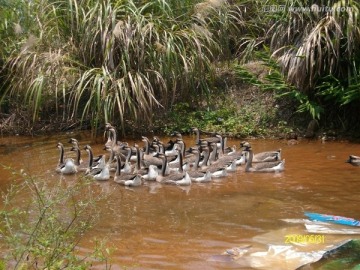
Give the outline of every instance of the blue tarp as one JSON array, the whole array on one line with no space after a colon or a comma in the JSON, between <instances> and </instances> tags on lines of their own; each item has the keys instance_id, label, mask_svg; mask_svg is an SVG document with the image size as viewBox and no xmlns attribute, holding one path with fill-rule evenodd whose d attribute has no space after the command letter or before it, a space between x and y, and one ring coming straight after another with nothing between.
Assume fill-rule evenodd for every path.
<instances>
[{"instance_id":1,"label":"blue tarp","mask_svg":"<svg viewBox=\"0 0 360 270\"><path fill-rule=\"evenodd\" d=\"M337 224L352 226L360 226L360 221L352 218L349 218L340 216L328 215L324 214L314 213L305 212L305 215L311 220L326 222L329 222Z\"/></svg>"}]
</instances>

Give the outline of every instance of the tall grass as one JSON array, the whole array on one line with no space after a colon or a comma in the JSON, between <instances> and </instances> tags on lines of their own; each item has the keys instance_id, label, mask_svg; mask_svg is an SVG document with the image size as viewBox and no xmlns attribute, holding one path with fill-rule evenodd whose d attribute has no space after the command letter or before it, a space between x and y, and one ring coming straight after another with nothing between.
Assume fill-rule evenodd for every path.
<instances>
[{"instance_id":1,"label":"tall grass","mask_svg":"<svg viewBox=\"0 0 360 270\"><path fill-rule=\"evenodd\" d=\"M311 2L298 0L296 1L286 1L286 7L306 7L312 9L307 12L284 12L281 19L275 22L269 32L272 36L271 44L275 54L279 56L284 69L286 71L289 81L304 91L308 91L316 86L318 79L327 75L332 74L338 77L344 77L348 79L357 74L359 64L360 42L360 23L359 19L360 11L360 5L358 1L338 1L334 0ZM321 7L327 7L327 10L322 10Z\"/></svg>"},{"instance_id":2,"label":"tall grass","mask_svg":"<svg viewBox=\"0 0 360 270\"><path fill-rule=\"evenodd\" d=\"M267 52L267 47L272 57L277 63L285 77L286 82L289 86L287 90L283 89L279 92L281 96L293 96L299 103L298 111L307 113L313 118L319 118L323 116L328 116L331 122L341 118L343 123L348 115L357 115L358 111L353 109L359 105L359 93L357 89L360 63L360 5L359 1L320 0L316 1L300 0L268 0L266 1L253 1L254 4L249 13L254 14L254 19L247 20L251 27L246 36L241 38L240 57L243 62L255 59L259 60L258 55L271 70L277 71L262 54L256 53L260 51ZM274 78L268 77L269 83L273 85L273 89L283 88ZM333 112L342 112L341 116Z\"/></svg>"},{"instance_id":3,"label":"tall grass","mask_svg":"<svg viewBox=\"0 0 360 270\"><path fill-rule=\"evenodd\" d=\"M95 129L103 122L119 122L124 129L125 120L138 120L144 123L152 122L152 113L159 108L167 109L179 99L188 100L195 99L199 101L208 96L210 90L212 63L228 50L223 44L226 36L231 32L236 33L240 12L223 1L204 1L201 8L191 1L184 2L155 0L145 2L128 0L124 1L64 0L55 1L43 0L31 1L32 9L31 16L36 17L35 33L28 33L28 45L23 45L23 50L13 50L7 62L9 88L2 99L17 97L24 101L34 121L45 114L53 113L51 108L55 108L56 115L70 121L79 117L83 120L90 120ZM206 12L206 19L198 15Z\"/></svg>"}]
</instances>

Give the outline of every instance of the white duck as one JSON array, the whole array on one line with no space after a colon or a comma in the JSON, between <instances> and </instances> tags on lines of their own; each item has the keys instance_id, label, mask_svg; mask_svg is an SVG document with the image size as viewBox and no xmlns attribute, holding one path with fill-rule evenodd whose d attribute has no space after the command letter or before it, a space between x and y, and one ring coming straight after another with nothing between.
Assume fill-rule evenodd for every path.
<instances>
[{"instance_id":1,"label":"white duck","mask_svg":"<svg viewBox=\"0 0 360 270\"><path fill-rule=\"evenodd\" d=\"M58 142L57 146L60 151L60 153L59 162L56 168L56 172L63 174L69 175L70 174L75 174L77 171L77 166L76 166L74 161L72 158L68 158L64 160L64 147L62 143Z\"/></svg>"},{"instance_id":2,"label":"white duck","mask_svg":"<svg viewBox=\"0 0 360 270\"><path fill-rule=\"evenodd\" d=\"M99 164L104 164L104 165L97 168L100 169L100 170L93 174L91 174L95 180L101 181L105 181L110 179L110 171L109 164L107 164L105 160L106 158L104 154L101 159Z\"/></svg>"},{"instance_id":3,"label":"white duck","mask_svg":"<svg viewBox=\"0 0 360 270\"><path fill-rule=\"evenodd\" d=\"M115 182L121 185L128 186L140 186L142 183L141 176L140 174L122 173L121 170L121 159L118 153L115 157L117 164L117 166L114 178L114 182Z\"/></svg>"},{"instance_id":4,"label":"white duck","mask_svg":"<svg viewBox=\"0 0 360 270\"><path fill-rule=\"evenodd\" d=\"M190 185L191 181L190 176L186 173L184 174L180 165L179 167L179 171L178 173L174 173L167 175L166 176L167 158L164 154L159 153L158 155L162 160L162 166L160 175L156 176L156 181L162 183L167 184L186 185Z\"/></svg>"}]
</instances>

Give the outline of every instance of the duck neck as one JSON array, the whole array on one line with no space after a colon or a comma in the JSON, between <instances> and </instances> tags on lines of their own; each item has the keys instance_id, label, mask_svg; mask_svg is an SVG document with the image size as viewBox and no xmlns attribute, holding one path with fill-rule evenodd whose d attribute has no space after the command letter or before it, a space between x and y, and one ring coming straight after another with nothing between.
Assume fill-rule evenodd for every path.
<instances>
[{"instance_id":1,"label":"duck neck","mask_svg":"<svg viewBox=\"0 0 360 270\"><path fill-rule=\"evenodd\" d=\"M161 175L164 177L166 173L167 161L167 160L166 156L162 156L162 164Z\"/></svg>"},{"instance_id":2,"label":"duck neck","mask_svg":"<svg viewBox=\"0 0 360 270\"><path fill-rule=\"evenodd\" d=\"M130 162L130 157L131 159L132 150L130 146L128 149L128 150L126 158L126 162Z\"/></svg>"},{"instance_id":3,"label":"duck neck","mask_svg":"<svg viewBox=\"0 0 360 270\"><path fill-rule=\"evenodd\" d=\"M112 144L111 133L109 130L104 132L104 138L106 135L107 139L107 143L106 141L105 145L111 145Z\"/></svg>"},{"instance_id":4,"label":"duck neck","mask_svg":"<svg viewBox=\"0 0 360 270\"><path fill-rule=\"evenodd\" d=\"M197 145L200 144L200 133L198 129L197 128L194 130L196 134L196 143Z\"/></svg>"},{"instance_id":5,"label":"duck neck","mask_svg":"<svg viewBox=\"0 0 360 270\"><path fill-rule=\"evenodd\" d=\"M110 136L112 141L112 145L115 146L117 142L117 136L116 132L114 128L110 128L112 129L109 129L111 135Z\"/></svg>"},{"instance_id":6,"label":"duck neck","mask_svg":"<svg viewBox=\"0 0 360 270\"><path fill-rule=\"evenodd\" d=\"M245 171L249 171L252 165L253 156L253 152L252 150L248 150L249 155L248 159L246 163Z\"/></svg>"},{"instance_id":7,"label":"duck neck","mask_svg":"<svg viewBox=\"0 0 360 270\"><path fill-rule=\"evenodd\" d=\"M58 146L60 150L59 164L64 164L64 147L61 145Z\"/></svg>"},{"instance_id":8,"label":"duck neck","mask_svg":"<svg viewBox=\"0 0 360 270\"><path fill-rule=\"evenodd\" d=\"M143 140L145 144L145 154L148 155L149 155L150 151L149 146L149 140L146 138L143 139Z\"/></svg>"},{"instance_id":9,"label":"duck neck","mask_svg":"<svg viewBox=\"0 0 360 270\"><path fill-rule=\"evenodd\" d=\"M119 155L116 155L116 159L117 165L115 174L116 176L120 176L121 172L121 159Z\"/></svg>"},{"instance_id":10,"label":"duck neck","mask_svg":"<svg viewBox=\"0 0 360 270\"><path fill-rule=\"evenodd\" d=\"M195 155L194 170L195 168L195 170L199 168L200 156L200 152L198 151L194 151Z\"/></svg>"},{"instance_id":11,"label":"duck neck","mask_svg":"<svg viewBox=\"0 0 360 270\"><path fill-rule=\"evenodd\" d=\"M88 152L89 156L89 167L90 169L93 165L93 153L91 149L89 148L87 148L86 151Z\"/></svg>"},{"instance_id":12,"label":"duck neck","mask_svg":"<svg viewBox=\"0 0 360 270\"><path fill-rule=\"evenodd\" d=\"M220 141L221 143L221 151L224 156L225 150L226 145L225 147L226 140L226 137L221 137Z\"/></svg>"},{"instance_id":13,"label":"duck neck","mask_svg":"<svg viewBox=\"0 0 360 270\"><path fill-rule=\"evenodd\" d=\"M213 150L212 150L210 159L210 163L216 161L217 157L217 145L215 144L216 145L212 145Z\"/></svg>"},{"instance_id":14,"label":"duck neck","mask_svg":"<svg viewBox=\"0 0 360 270\"><path fill-rule=\"evenodd\" d=\"M146 167L144 157L144 153L141 149L140 152L140 162L141 166Z\"/></svg>"},{"instance_id":15,"label":"duck neck","mask_svg":"<svg viewBox=\"0 0 360 270\"><path fill-rule=\"evenodd\" d=\"M113 161L113 160L115 156L115 153L112 147L110 151L109 162L108 160L109 164Z\"/></svg>"},{"instance_id":16,"label":"duck neck","mask_svg":"<svg viewBox=\"0 0 360 270\"><path fill-rule=\"evenodd\" d=\"M207 148L203 151L205 151L203 163L202 162L203 166L207 166L207 162L208 164L210 154L209 153L209 148Z\"/></svg>"},{"instance_id":17,"label":"duck neck","mask_svg":"<svg viewBox=\"0 0 360 270\"><path fill-rule=\"evenodd\" d=\"M179 172L182 173L183 171L183 156L181 150L178 150L179 160Z\"/></svg>"},{"instance_id":18,"label":"duck neck","mask_svg":"<svg viewBox=\"0 0 360 270\"><path fill-rule=\"evenodd\" d=\"M158 152L162 154L166 154L165 153L164 145L161 143L158 144L159 148Z\"/></svg>"},{"instance_id":19,"label":"duck neck","mask_svg":"<svg viewBox=\"0 0 360 270\"><path fill-rule=\"evenodd\" d=\"M185 156L186 146L185 142L183 140L179 141L182 143L180 144L181 146L182 155Z\"/></svg>"},{"instance_id":20,"label":"duck neck","mask_svg":"<svg viewBox=\"0 0 360 270\"><path fill-rule=\"evenodd\" d=\"M79 148L77 146L75 149L77 155L76 156L76 165L79 166L80 164L81 156L81 152Z\"/></svg>"},{"instance_id":21,"label":"duck neck","mask_svg":"<svg viewBox=\"0 0 360 270\"><path fill-rule=\"evenodd\" d=\"M140 170L141 168L141 160L140 151L138 147L136 147L136 162L137 170Z\"/></svg>"},{"instance_id":22,"label":"duck neck","mask_svg":"<svg viewBox=\"0 0 360 270\"><path fill-rule=\"evenodd\" d=\"M98 168L102 168L101 169L105 167L106 163L106 158L105 154L103 155L102 156L100 160L98 166L100 167Z\"/></svg>"}]
</instances>

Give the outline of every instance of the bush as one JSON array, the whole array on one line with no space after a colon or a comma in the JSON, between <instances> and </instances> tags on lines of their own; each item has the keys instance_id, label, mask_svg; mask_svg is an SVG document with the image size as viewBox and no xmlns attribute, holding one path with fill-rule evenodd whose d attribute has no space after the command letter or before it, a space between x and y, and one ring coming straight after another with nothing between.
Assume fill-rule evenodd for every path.
<instances>
[{"instance_id":1,"label":"bush","mask_svg":"<svg viewBox=\"0 0 360 270\"><path fill-rule=\"evenodd\" d=\"M66 182L61 178L57 183L38 179L22 173L20 175L22 179L20 183L12 183L7 191L3 195L3 208L1 212L0 226L3 237L3 248L5 252L4 260L7 264L7 269L88 269L90 262L86 259L106 260L106 253L98 247L85 258L80 258L76 253L77 246L84 234L97 222L99 214L97 203L102 199L102 195L97 195L92 191L91 182L82 178L73 183Z\"/></svg>"}]
</instances>

